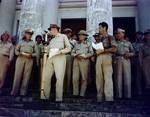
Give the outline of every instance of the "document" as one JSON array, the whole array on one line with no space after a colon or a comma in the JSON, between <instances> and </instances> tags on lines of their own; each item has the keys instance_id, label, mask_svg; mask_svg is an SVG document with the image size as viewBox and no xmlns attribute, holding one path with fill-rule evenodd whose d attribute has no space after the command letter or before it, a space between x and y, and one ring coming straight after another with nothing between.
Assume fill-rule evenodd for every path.
<instances>
[{"instance_id":1,"label":"document","mask_svg":"<svg viewBox=\"0 0 150 117\"><path fill-rule=\"evenodd\" d=\"M92 47L96 50L100 50L98 49L103 50L104 50L104 47L102 42L94 44L96 43L92 42Z\"/></svg>"},{"instance_id":2,"label":"document","mask_svg":"<svg viewBox=\"0 0 150 117\"><path fill-rule=\"evenodd\" d=\"M50 59L55 56L59 54L59 49L57 48L52 48L54 49L50 49L49 54L48 60L49 59Z\"/></svg>"},{"instance_id":3,"label":"document","mask_svg":"<svg viewBox=\"0 0 150 117\"><path fill-rule=\"evenodd\" d=\"M86 55L84 54L80 54L79 56L86 58Z\"/></svg>"}]
</instances>

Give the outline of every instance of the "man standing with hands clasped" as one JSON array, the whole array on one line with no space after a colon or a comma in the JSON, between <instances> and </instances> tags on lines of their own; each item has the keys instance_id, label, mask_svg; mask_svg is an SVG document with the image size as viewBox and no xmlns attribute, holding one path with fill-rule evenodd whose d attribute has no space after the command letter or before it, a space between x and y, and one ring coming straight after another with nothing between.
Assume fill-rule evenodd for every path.
<instances>
[{"instance_id":1,"label":"man standing with hands clasped","mask_svg":"<svg viewBox=\"0 0 150 117\"><path fill-rule=\"evenodd\" d=\"M19 88L20 86L20 96L26 96L28 87L28 85L31 75L33 64L33 58L36 57L37 57L38 53L38 49L35 43L32 39L33 31L31 29L27 29L26 31L25 29L25 33L23 38L24 39L20 41L15 50L15 53L18 57L16 63L15 74L14 78L13 87L11 93L11 95L16 96L18 94Z\"/></svg>"},{"instance_id":2,"label":"man standing with hands clasped","mask_svg":"<svg viewBox=\"0 0 150 117\"><path fill-rule=\"evenodd\" d=\"M126 98L131 98L131 64L130 60L134 55L134 50L132 45L129 41L125 40L125 30L121 29L118 29L117 33L118 33L117 49L116 56L116 67L117 77L116 81L117 79L117 85L116 83L117 90L116 92L117 98L122 98L123 95ZM123 87L124 85L124 89Z\"/></svg>"},{"instance_id":3,"label":"man standing with hands clasped","mask_svg":"<svg viewBox=\"0 0 150 117\"><path fill-rule=\"evenodd\" d=\"M89 68L89 58L92 57L93 53L93 51L92 46L88 43L86 39L88 35L86 31L82 30L78 33L79 37L79 40L75 45L72 51L72 56L74 57L73 70L73 95L75 96L79 96L79 95L84 98L87 87L88 74ZM82 79L81 81L81 85L80 94L79 91L79 86L80 82L79 84L80 72L81 74Z\"/></svg>"},{"instance_id":4,"label":"man standing with hands clasped","mask_svg":"<svg viewBox=\"0 0 150 117\"><path fill-rule=\"evenodd\" d=\"M14 55L14 48L12 44L8 42L10 41L8 41L9 39L9 34L6 32L5 32L1 35L0 40L0 94L1 96L2 89L4 84L8 69L10 67L10 63L13 59Z\"/></svg>"},{"instance_id":5,"label":"man standing with hands clasped","mask_svg":"<svg viewBox=\"0 0 150 117\"><path fill-rule=\"evenodd\" d=\"M44 78L43 82L44 86L43 92L41 96L41 99L49 99L50 95L51 87L51 83L52 77L55 71L56 79L56 102L62 102L63 100L63 88L64 78L66 66L66 56L65 54L69 53L71 50L71 46L68 39L66 35L62 34L59 33L60 27L55 24L51 24L49 29L48 27L48 29L53 36L54 36L49 43L48 47L49 53L49 57L47 61L47 62L44 73Z\"/></svg>"}]
</instances>

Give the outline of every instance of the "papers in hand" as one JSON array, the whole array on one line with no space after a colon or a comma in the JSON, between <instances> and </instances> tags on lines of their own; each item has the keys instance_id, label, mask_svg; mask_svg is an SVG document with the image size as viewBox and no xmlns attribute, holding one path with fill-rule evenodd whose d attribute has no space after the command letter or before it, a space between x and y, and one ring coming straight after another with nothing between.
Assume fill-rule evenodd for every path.
<instances>
[{"instance_id":1,"label":"papers in hand","mask_svg":"<svg viewBox=\"0 0 150 117\"><path fill-rule=\"evenodd\" d=\"M50 49L49 54L49 58L47 59L50 59L55 56L59 54L59 49L57 48L53 48L55 49Z\"/></svg>"},{"instance_id":2,"label":"papers in hand","mask_svg":"<svg viewBox=\"0 0 150 117\"><path fill-rule=\"evenodd\" d=\"M21 54L25 56L27 56L31 55L31 54L23 52Z\"/></svg>"},{"instance_id":3,"label":"papers in hand","mask_svg":"<svg viewBox=\"0 0 150 117\"><path fill-rule=\"evenodd\" d=\"M79 56L86 58L86 55L84 54L80 54Z\"/></svg>"},{"instance_id":4,"label":"papers in hand","mask_svg":"<svg viewBox=\"0 0 150 117\"><path fill-rule=\"evenodd\" d=\"M104 47L102 42L95 44L93 41L92 46L95 50L100 50L98 49L103 50L104 50Z\"/></svg>"}]
</instances>

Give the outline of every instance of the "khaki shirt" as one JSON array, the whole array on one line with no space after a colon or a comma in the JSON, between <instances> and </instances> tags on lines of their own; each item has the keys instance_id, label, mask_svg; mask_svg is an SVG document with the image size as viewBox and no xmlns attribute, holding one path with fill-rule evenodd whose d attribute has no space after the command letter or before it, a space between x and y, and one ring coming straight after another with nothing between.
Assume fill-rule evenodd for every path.
<instances>
[{"instance_id":1,"label":"khaki shirt","mask_svg":"<svg viewBox=\"0 0 150 117\"><path fill-rule=\"evenodd\" d=\"M150 57L150 44L146 43L141 47L140 52L140 56L141 54L142 58L146 57Z\"/></svg>"},{"instance_id":2,"label":"khaki shirt","mask_svg":"<svg viewBox=\"0 0 150 117\"><path fill-rule=\"evenodd\" d=\"M71 45L71 49L73 49L77 41L73 39L70 39L69 41Z\"/></svg>"},{"instance_id":3,"label":"khaki shirt","mask_svg":"<svg viewBox=\"0 0 150 117\"><path fill-rule=\"evenodd\" d=\"M7 42L8 43L2 43L4 42L0 41L0 55L6 56L10 58L9 59L11 62L14 56L14 47L11 43Z\"/></svg>"},{"instance_id":4,"label":"khaki shirt","mask_svg":"<svg viewBox=\"0 0 150 117\"><path fill-rule=\"evenodd\" d=\"M135 51L136 56L139 56L140 49L143 47L144 43L142 42L136 42L132 44Z\"/></svg>"},{"instance_id":5,"label":"khaki shirt","mask_svg":"<svg viewBox=\"0 0 150 117\"><path fill-rule=\"evenodd\" d=\"M120 56L123 56L127 53L134 53L134 50L132 44L128 41L124 40L122 41L117 41L117 50L116 54Z\"/></svg>"},{"instance_id":6,"label":"khaki shirt","mask_svg":"<svg viewBox=\"0 0 150 117\"><path fill-rule=\"evenodd\" d=\"M87 58L93 56L93 52L94 54L91 44L89 44L89 43L85 41L86 42L82 43L77 42L74 47L72 51L72 56L76 57L74 56L85 54L85 58L86 56Z\"/></svg>"},{"instance_id":7,"label":"khaki shirt","mask_svg":"<svg viewBox=\"0 0 150 117\"><path fill-rule=\"evenodd\" d=\"M62 52L60 53L66 54L70 52L71 50L71 46L68 39L66 35L62 34L59 33L58 35L53 38L50 42L48 46L48 49L55 49L56 48L60 50Z\"/></svg>"},{"instance_id":8,"label":"khaki shirt","mask_svg":"<svg viewBox=\"0 0 150 117\"><path fill-rule=\"evenodd\" d=\"M25 53L32 54L32 57L37 57L38 55L38 49L34 41L30 40L32 41L28 41L22 40L17 46L15 50L16 55L21 55L19 54L24 52Z\"/></svg>"},{"instance_id":9,"label":"khaki shirt","mask_svg":"<svg viewBox=\"0 0 150 117\"><path fill-rule=\"evenodd\" d=\"M44 47L44 45L42 44L37 45L39 44L36 44L36 45L38 49L38 54L39 58L43 57Z\"/></svg>"},{"instance_id":10,"label":"khaki shirt","mask_svg":"<svg viewBox=\"0 0 150 117\"><path fill-rule=\"evenodd\" d=\"M109 35L105 36L107 37L102 37L102 42L105 49L108 49L113 47L114 45L116 48L116 42L114 37Z\"/></svg>"}]
</instances>

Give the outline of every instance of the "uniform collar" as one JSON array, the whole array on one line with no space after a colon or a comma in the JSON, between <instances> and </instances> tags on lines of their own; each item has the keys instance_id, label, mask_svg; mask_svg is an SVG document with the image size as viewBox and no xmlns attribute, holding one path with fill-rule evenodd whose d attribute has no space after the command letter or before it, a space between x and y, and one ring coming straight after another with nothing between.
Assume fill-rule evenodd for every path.
<instances>
[{"instance_id":1,"label":"uniform collar","mask_svg":"<svg viewBox=\"0 0 150 117\"><path fill-rule=\"evenodd\" d=\"M86 44L86 41L82 42L82 43L79 41L77 42L80 44Z\"/></svg>"},{"instance_id":2,"label":"uniform collar","mask_svg":"<svg viewBox=\"0 0 150 117\"><path fill-rule=\"evenodd\" d=\"M28 42L32 42L34 40L28 40L30 41L25 40L24 41L28 43Z\"/></svg>"},{"instance_id":3,"label":"uniform collar","mask_svg":"<svg viewBox=\"0 0 150 117\"><path fill-rule=\"evenodd\" d=\"M107 38L109 35L107 33L106 35L101 38Z\"/></svg>"},{"instance_id":4,"label":"uniform collar","mask_svg":"<svg viewBox=\"0 0 150 117\"><path fill-rule=\"evenodd\" d=\"M126 42L125 38L124 40L118 40L118 42Z\"/></svg>"},{"instance_id":5,"label":"uniform collar","mask_svg":"<svg viewBox=\"0 0 150 117\"><path fill-rule=\"evenodd\" d=\"M10 42L7 41L5 44L2 40L1 42L2 44L6 45Z\"/></svg>"},{"instance_id":6,"label":"uniform collar","mask_svg":"<svg viewBox=\"0 0 150 117\"><path fill-rule=\"evenodd\" d=\"M59 33L54 37L58 37L62 34Z\"/></svg>"}]
</instances>

